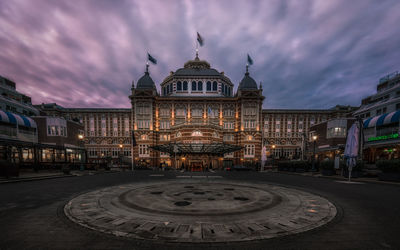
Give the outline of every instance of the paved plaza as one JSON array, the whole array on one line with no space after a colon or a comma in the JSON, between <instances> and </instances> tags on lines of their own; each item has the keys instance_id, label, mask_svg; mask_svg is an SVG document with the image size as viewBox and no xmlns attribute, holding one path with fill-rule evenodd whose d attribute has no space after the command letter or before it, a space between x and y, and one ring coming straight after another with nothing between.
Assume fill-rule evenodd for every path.
<instances>
[{"instance_id":1,"label":"paved plaza","mask_svg":"<svg viewBox=\"0 0 400 250\"><path fill-rule=\"evenodd\" d=\"M128 172L110 173L5 184L0 185L0 238L0 249L205 249L400 249L400 240L397 236L400 231L399 211L400 201L396 198L400 191L400 185L354 182L350 184L336 180L278 173L237 172L193 173L138 171L134 173Z\"/></svg>"}]
</instances>

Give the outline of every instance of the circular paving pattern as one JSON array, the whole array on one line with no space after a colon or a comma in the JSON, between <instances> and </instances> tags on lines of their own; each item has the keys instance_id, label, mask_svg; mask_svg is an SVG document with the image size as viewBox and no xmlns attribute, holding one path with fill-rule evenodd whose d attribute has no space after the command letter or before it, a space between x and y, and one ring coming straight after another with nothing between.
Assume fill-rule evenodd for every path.
<instances>
[{"instance_id":1,"label":"circular paving pattern","mask_svg":"<svg viewBox=\"0 0 400 250\"><path fill-rule=\"evenodd\" d=\"M78 196L67 203L64 209L66 215L73 221L83 226L103 232L121 236L143 239L182 242L225 242L264 239L307 231L327 223L336 216L336 208L332 203L322 197L298 190L263 184L247 184L230 182L192 181L170 181L161 183L143 184L133 184L110 187L91 192Z\"/></svg>"}]
</instances>

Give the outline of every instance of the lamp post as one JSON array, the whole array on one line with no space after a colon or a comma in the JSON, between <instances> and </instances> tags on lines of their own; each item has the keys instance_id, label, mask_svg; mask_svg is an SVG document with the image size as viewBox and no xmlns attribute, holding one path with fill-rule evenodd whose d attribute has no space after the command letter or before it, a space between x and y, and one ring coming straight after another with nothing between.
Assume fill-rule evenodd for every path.
<instances>
[{"instance_id":1,"label":"lamp post","mask_svg":"<svg viewBox=\"0 0 400 250\"><path fill-rule=\"evenodd\" d=\"M79 146L83 147L83 143L84 135L82 134L78 134L79 144L80 144ZM82 161L83 155L81 150L81 157L80 161L81 165L80 166L80 170L83 171L84 169L84 164L83 166Z\"/></svg>"},{"instance_id":2,"label":"lamp post","mask_svg":"<svg viewBox=\"0 0 400 250\"><path fill-rule=\"evenodd\" d=\"M273 144L271 147L272 148L271 152L272 154L271 159L272 157L272 162L271 163L272 167L273 167L275 155L275 151L276 145Z\"/></svg>"},{"instance_id":3,"label":"lamp post","mask_svg":"<svg viewBox=\"0 0 400 250\"><path fill-rule=\"evenodd\" d=\"M123 145L121 144L119 144L120 152L119 156L120 155L119 159L120 157L119 162L120 160L120 168L122 168L122 164L123 150Z\"/></svg>"},{"instance_id":4,"label":"lamp post","mask_svg":"<svg viewBox=\"0 0 400 250\"><path fill-rule=\"evenodd\" d=\"M316 141L318 137L315 135L312 137L313 143L313 151L312 166L312 171L315 171L315 162L316 146Z\"/></svg>"}]
</instances>

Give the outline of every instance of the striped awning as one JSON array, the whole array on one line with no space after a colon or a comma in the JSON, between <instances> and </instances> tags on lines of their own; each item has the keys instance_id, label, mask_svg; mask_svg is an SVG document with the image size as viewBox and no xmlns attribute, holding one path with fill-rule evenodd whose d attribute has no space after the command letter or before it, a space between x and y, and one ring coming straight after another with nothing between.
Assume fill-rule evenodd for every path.
<instances>
[{"instance_id":1,"label":"striped awning","mask_svg":"<svg viewBox=\"0 0 400 250\"><path fill-rule=\"evenodd\" d=\"M365 119L363 122L363 127L364 129L373 127L378 126L384 125L397 122L400 120L400 110L389 113Z\"/></svg>"},{"instance_id":2,"label":"striped awning","mask_svg":"<svg viewBox=\"0 0 400 250\"><path fill-rule=\"evenodd\" d=\"M28 117L22 115L14 114L16 113L11 113L6 111L0 110L0 121L7 123L16 124L18 124L18 126L23 126L33 128L37 128L36 122L32 119Z\"/></svg>"}]
</instances>

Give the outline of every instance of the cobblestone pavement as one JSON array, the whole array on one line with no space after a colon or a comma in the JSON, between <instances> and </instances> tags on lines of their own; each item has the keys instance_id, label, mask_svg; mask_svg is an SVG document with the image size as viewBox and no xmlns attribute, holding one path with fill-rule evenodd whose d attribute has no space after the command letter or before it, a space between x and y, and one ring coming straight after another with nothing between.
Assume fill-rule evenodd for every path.
<instances>
[{"instance_id":1,"label":"cobblestone pavement","mask_svg":"<svg viewBox=\"0 0 400 250\"><path fill-rule=\"evenodd\" d=\"M229 173L219 172L207 174L203 173L191 174L187 173L138 171L133 174L129 172L112 173L103 175L83 176L72 178L51 179L39 181L3 184L0 188L0 249L205 249L348 249L400 249L400 216L399 186L367 183L352 185L328 179L272 173ZM234 207L236 203L257 202L257 196L265 196L266 202L262 206L270 206L275 196L287 197L278 190L258 188L261 187L277 187L302 194L315 196L330 202L336 207L337 215L328 223L308 231L267 239L253 239L245 241L201 242L174 242L160 238L155 240L144 237L123 237L86 228L70 220L64 213L65 204L82 195L101 190L108 190L115 186L154 187L147 190L138 188L137 192L127 192L126 197L111 207L125 211L134 208L144 214L148 213L159 216L156 220L165 221L160 217L177 216L169 213L174 202L185 201L194 204L200 199L213 198L211 194L218 194L227 182L244 188L236 193L232 190L225 190L223 199L231 202L230 206ZM146 192L164 192L160 194L154 193L153 198L164 195L166 199L172 199L170 204L157 203L152 212L144 211L136 207L149 207L140 200L135 199ZM184 181L186 186L194 186L177 198L173 195ZM219 183L222 185L213 189L196 187L199 182ZM217 219L207 218L205 222L222 221L227 224L234 223L234 215L231 220L219 218L218 211L214 211ZM212 230L219 232L217 227L205 225L205 230L212 239ZM180 203L184 206L176 206L181 212L190 207L187 203ZM248 207L248 210L241 212L257 215L258 211ZM257 192L248 192L246 187L258 187ZM166 226L178 231L182 230L168 222ZM156 226L152 226L148 231L161 230ZM168 183L175 183L175 187L168 188ZM236 197L249 199L231 200ZM194 192L203 192L206 194L194 194ZM162 209L163 213L153 212ZM122 222L114 220L115 225ZM270 207L272 210L280 205ZM244 206L236 206L240 210ZM255 231L256 227L249 226ZM312 200L309 196L305 200ZM243 232L250 230L243 228ZM282 223L284 225L295 225Z\"/></svg>"},{"instance_id":2,"label":"cobblestone pavement","mask_svg":"<svg viewBox=\"0 0 400 250\"><path fill-rule=\"evenodd\" d=\"M72 221L89 228L114 235L155 241L182 242L224 242L257 240L283 236L309 230L327 223L336 216L336 208L324 198L301 191L265 184L245 184L233 182L197 179L193 180L167 181L148 184L133 184L114 186L87 193L79 196L68 202L65 208L65 212Z\"/></svg>"}]
</instances>

